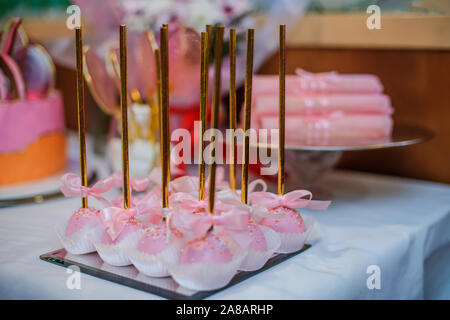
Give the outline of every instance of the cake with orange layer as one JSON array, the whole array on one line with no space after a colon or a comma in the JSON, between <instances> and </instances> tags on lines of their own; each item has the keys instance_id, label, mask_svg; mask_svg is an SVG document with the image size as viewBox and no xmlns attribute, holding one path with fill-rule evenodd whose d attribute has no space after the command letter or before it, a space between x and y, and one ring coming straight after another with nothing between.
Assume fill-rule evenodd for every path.
<instances>
[{"instance_id":1,"label":"cake with orange layer","mask_svg":"<svg viewBox=\"0 0 450 320\"><path fill-rule=\"evenodd\" d=\"M44 99L28 100L13 102L0 101L0 185L25 182L47 177L63 171L66 167L66 147L64 118L61 95L55 91Z\"/></svg>"},{"instance_id":2,"label":"cake with orange layer","mask_svg":"<svg viewBox=\"0 0 450 320\"><path fill-rule=\"evenodd\" d=\"M45 49L38 45L29 43L27 38L20 26L21 20L16 18L9 21L3 31L4 40L0 49L0 186L31 181L51 176L64 171L66 167L66 147L64 113L61 95L53 89L54 75L54 64Z\"/></svg>"}]
</instances>

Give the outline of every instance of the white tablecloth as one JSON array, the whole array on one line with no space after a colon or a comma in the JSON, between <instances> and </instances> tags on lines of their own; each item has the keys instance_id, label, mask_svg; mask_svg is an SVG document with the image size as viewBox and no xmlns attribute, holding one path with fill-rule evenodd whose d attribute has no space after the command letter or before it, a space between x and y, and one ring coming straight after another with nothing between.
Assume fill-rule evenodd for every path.
<instances>
[{"instance_id":1,"label":"white tablecloth","mask_svg":"<svg viewBox=\"0 0 450 320\"><path fill-rule=\"evenodd\" d=\"M317 232L322 235L309 250L247 280L210 297L217 299L395 299L450 298L450 186L441 184L376 175L336 171L329 173L322 181L332 193L333 203L329 210L322 212L304 211L316 218ZM81 275L81 290L69 290L66 286L67 274L65 269L40 260L38 255L61 247L53 230L54 225L67 219L79 205L79 199L59 199L37 204L0 209L0 298L5 299L27 298L32 299L159 299L157 296L87 275ZM373 264L380 268L381 289L368 289L366 282L368 277L367 268Z\"/></svg>"}]
</instances>

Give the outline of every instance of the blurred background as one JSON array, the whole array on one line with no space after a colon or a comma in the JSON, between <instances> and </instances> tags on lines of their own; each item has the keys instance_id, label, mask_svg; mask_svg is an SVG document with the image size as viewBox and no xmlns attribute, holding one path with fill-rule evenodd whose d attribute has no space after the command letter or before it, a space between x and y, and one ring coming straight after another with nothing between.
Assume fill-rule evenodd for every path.
<instances>
[{"instance_id":1,"label":"blurred background","mask_svg":"<svg viewBox=\"0 0 450 320\"><path fill-rule=\"evenodd\" d=\"M230 6L221 8L231 16L215 15L212 7L205 6L208 1L203 0L195 1L188 16L179 12L180 4L187 1L154 1L123 0L119 1L65 0L0 0L0 17L2 24L12 17L19 16L23 18L23 25L31 41L41 43L50 53L56 65L56 86L63 94L66 125L72 129L77 129L73 36L73 32L66 28L67 7L74 3L82 7L82 19L85 26L86 43L99 45L99 39L109 32L116 32L116 25L120 22L126 22L131 28L151 30L162 23L179 20L183 23L195 28L206 23L223 23L244 29L250 26L257 26L257 34L261 36L256 40L255 72L261 74L278 74L277 25L284 22L288 25L287 48L287 73L293 74L297 67L312 72L369 73L377 75L383 84L385 93L390 96L395 112L394 123L419 124L435 132L435 139L423 144L402 148L345 153L337 167L450 183L450 1L446 0L351 0L273 1L269 0L239 1L228 1ZM88 129L95 139L97 152L102 152L107 133L110 116L102 112L88 90L86 90ZM367 7L376 3L381 9L381 30L370 30L366 27ZM238 107L242 103L243 93L241 88L238 92ZM227 103L227 93L224 89L224 103ZM242 76L238 82L242 86Z\"/></svg>"}]
</instances>

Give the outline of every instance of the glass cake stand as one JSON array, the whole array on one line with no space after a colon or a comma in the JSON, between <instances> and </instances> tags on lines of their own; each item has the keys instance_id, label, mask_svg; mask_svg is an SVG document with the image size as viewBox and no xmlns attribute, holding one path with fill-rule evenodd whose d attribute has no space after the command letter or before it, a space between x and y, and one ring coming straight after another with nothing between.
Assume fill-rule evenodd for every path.
<instances>
[{"instance_id":1,"label":"glass cake stand","mask_svg":"<svg viewBox=\"0 0 450 320\"><path fill-rule=\"evenodd\" d=\"M311 189L315 189L317 179L326 172L335 166L341 157L344 151L353 151L372 150L403 147L420 143L430 140L434 137L434 133L428 129L415 125L396 124L393 129L391 138L375 139L370 139L358 137L337 140L320 138L308 140L286 141L285 154L285 163L287 175L286 186L287 191L299 187ZM271 148L272 152L276 152L277 146L270 145L258 144L258 148Z\"/></svg>"}]
</instances>

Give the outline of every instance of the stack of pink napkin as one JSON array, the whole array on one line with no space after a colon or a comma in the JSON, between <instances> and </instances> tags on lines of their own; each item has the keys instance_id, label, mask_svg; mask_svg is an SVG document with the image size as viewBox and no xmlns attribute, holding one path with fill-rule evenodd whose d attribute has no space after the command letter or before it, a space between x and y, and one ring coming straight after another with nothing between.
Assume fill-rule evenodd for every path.
<instances>
[{"instance_id":1,"label":"stack of pink napkin","mask_svg":"<svg viewBox=\"0 0 450 320\"><path fill-rule=\"evenodd\" d=\"M296 75L286 75L286 120L285 124L286 132L286 141L296 142L317 141L321 140L358 137L373 139L389 137L391 133L393 124L391 116L393 112L389 97L383 93L383 87L378 77L374 75L364 74L339 74L335 72L313 74L302 70L297 70ZM253 121L252 128L278 129L278 75L261 75L254 77L253 82L252 117Z\"/></svg>"}]
</instances>

